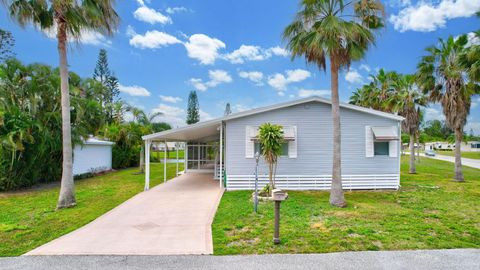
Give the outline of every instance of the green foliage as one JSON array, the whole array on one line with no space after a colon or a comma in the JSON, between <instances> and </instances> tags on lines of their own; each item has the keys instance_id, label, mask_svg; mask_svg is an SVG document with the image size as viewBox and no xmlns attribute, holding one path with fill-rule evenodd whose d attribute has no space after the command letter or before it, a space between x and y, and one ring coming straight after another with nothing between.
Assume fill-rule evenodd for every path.
<instances>
[{"instance_id":1,"label":"green foliage","mask_svg":"<svg viewBox=\"0 0 480 270\"><path fill-rule=\"evenodd\" d=\"M200 121L199 104L197 95L195 91L191 91L189 95L188 101L187 116L186 123L190 125L196 123Z\"/></svg>"},{"instance_id":2,"label":"green foliage","mask_svg":"<svg viewBox=\"0 0 480 270\"><path fill-rule=\"evenodd\" d=\"M261 146L260 148L262 152L261 154L269 166L269 180L271 188L275 188L274 176L275 174L275 168L278 158L282 153L282 146L284 142L284 135L282 126L269 123L263 123L259 128L258 140Z\"/></svg>"},{"instance_id":3,"label":"green foliage","mask_svg":"<svg viewBox=\"0 0 480 270\"><path fill-rule=\"evenodd\" d=\"M11 32L0 29L0 62L10 58L14 56L14 54L12 51L12 49L15 43L15 40L12 35Z\"/></svg>"},{"instance_id":4,"label":"green foliage","mask_svg":"<svg viewBox=\"0 0 480 270\"><path fill-rule=\"evenodd\" d=\"M156 122L151 124L152 130L154 132L159 132L171 129L172 128L170 124L163 122Z\"/></svg>"},{"instance_id":5,"label":"green foliage","mask_svg":"<svg viewBox=\"0 0 480 270\"><path fill-rule=\"evenodd\" d=\"M130 122L128 123L122 123L118 124L116 123L107 125L100 131L99 135L110 140L115 142L112 151L112 165L114 169L126 168L138 165L142 145L143 147L143 142L141 136L151 133L152 131L150 126L146 126L135 122Z\"/></svg>"},{"instance_id":6,"label":"green foliage","mask_svg":"<svg viewBox=\"0 0 480 270\"><path fill-rule=\"evenodd\" d=\"M101 49L98 58L97 63L93 75L93 79L101 83L102 86L101 91L97 96L100 98L99 103L106 116L107 123L112 123L114 120L114 104L119 101L119 95L118 80L115 76L113 72L109 68L107 52L105 49Z\"/></svg>"},{"instance_id":7,"label":"green foliage","mask_svg":"<svg viewBox=\"0 0 480 270\"><path fill-rule=\"evenodd\" d=\"M59 180L61 172L62 149L61 130L60 94L60 79L58 70L45 65L33 64L25 66L15 59L8 59L0 67L0 190L16 189L30 186L37 183ZM91 133L102 124L83 120L88 119L97 119L96 113L89 101L81 97L80 86L82 82L76 74L71 73L71 85L72 129L74 142L80 142L81 137ZM90 84L83 89L91 91Z\"/></svg>"}]
</instances>

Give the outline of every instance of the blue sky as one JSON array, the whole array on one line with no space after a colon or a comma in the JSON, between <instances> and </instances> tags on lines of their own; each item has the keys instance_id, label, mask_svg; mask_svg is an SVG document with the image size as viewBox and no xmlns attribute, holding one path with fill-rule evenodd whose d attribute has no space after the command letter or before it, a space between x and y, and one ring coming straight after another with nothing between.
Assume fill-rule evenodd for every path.
<instances>
[{"instance_id":1,"label":"blue sky","mask_svg":"<svg viewBox=\"0 0 480 270\"><path fill-rule=\"evenodd\" d=\"M79 45L71 45L69 56L70 69L84 77L91 76L95 65L99 49L104 47L108 52L110 66L120 80L122 99L147 111L162 111L166 115L161 119L177 126L183 125L188 93L192 90L197 90L201 111L201 121L222 115L226 103L230 102L234 112L315 94L329 97L330 75L307 64L301 59L292 61L283 47L281 36L283 28L290 23L298 7L298 1L250 0L235 1L191 0L178 1L138 0L127 0L118 2L117 9L122 21L115 37L105 37L97 33L85 32ZM384 2L387 14L387 27L379 33L376 46L371 48L364 60L354 63L349 72L343 72L340 77L341 100L347 101L352 92L368 80L368 76L380 68L406 73L413 73L426 47L436 43L438 39L470 32L479 28L480 20L473 16L474 11L480 9L480 0L426 0L420 1L390 0ZM58 60L55 39L30 27L21 30L3 11L0 16L1 27L13 32L16 42L15 51L18 58L27 63L39 62L57 66ZM475 97L466 131L473 129L480 135L480 97ZM427 108L427 119L442 119L441 111L436 104Z\"/></svg>"}]
</instances>

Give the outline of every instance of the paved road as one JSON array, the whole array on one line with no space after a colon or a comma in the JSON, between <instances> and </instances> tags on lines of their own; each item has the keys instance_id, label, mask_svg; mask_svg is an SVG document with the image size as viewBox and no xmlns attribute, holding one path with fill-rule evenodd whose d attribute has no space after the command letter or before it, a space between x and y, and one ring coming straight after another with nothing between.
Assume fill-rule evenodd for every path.
<instances>
[{"instance_id":1,"label":"paved road","mask_svg":"<svg viewBox=\"0 0 480 270\"><path fill-rule=\"evenodd\" d=\"M106 269L110 270L135 269L225 269L233 270L240 269L353 269L386 269L390 270L401 269L419 269L423 270L434 269L449 269L476 270L480 269L480 249L454 249L450 250L389 251L379 251L332 253L326 254L292 255L262 255L240 256L199 256L195 255L189 256L27 256L0 259L0 270L13 270L46 269L50 270L79 269Z\"/></svg>"},{"instance_id":2,"label":"paved road","mask_svg":"<svg viewBox=\"0 0 480 270\"><path fill-rule=\"evenodd\" d=\"M213 254L213 248L211 230L211 224L223 191L219 186L218 181L213 180L211 174L200 174L188 173L137 195L85 226L71 233L54 240L27 253L26 255L150 255Z\"/></svg>"},{"instance_id":3,"label":"paved road","mask_svg":"<svg viewBox=\"0 0 480 270\"><path fill-rule=\"evenodd\" d=\"M462 158L462 165L465 166L476 168L480 169L480 160L476 159ZM435 159L440 160L446 161L454 163L455 162L455 158L451 156L439 155L437 154L435 157L427 156L423 153L420 153L420 155L426 157ZM409 154L409 152L406 152L406 154Z\"/></svg>"}]
</instances>

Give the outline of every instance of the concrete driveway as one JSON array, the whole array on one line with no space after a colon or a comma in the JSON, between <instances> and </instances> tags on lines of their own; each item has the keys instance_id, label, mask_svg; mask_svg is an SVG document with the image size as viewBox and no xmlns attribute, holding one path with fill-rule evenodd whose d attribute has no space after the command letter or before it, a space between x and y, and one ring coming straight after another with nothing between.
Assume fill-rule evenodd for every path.
<instances>
[{"instance_id":1,"label":"concrete driveway","mask_svg":"<svg viewBox=\"0 0 480 270\"><path fill-rule=\"evenodd\" d=\"M462 165L474 168L480 169L480 160L476 159L462 158ZM435 159L440 160L446 161L454 163L455 161L455 157L450 156L440 155L436 154L434 157L430 156L426 156L424 153L420 153L420 155L426 157Z\"/></svg>"},{"instance_id":2,"label":"concrete driveway","mask_svg":"<svg viewBox=\"0 0 480 270\"><path fill-rule=\"evenodd\" d=\"M150 255L213 254L211 226L218 204L223 193L218 181L213 180L212 174L202 174L188 173L137 195L85 226L31 251L24 255Z\"/></svg>"}]
</instances>

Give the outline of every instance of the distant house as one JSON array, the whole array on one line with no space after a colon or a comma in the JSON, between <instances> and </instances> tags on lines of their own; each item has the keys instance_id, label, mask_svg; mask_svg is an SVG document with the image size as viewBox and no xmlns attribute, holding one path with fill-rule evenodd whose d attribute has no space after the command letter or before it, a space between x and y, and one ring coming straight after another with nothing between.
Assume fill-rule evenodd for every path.
<instances>
[{"instance_id":1,"label":"distant house","mask_svg":"<svg viewBox=\"0 0 480 270\"><path fill-rule=\"evenodd\" d=\"M149 135L143 136L147 147L161 141L186 143L185 160L185 173L194 172L212 173L216 179L222 179L219 184L229 190L254 189L255 154L259 149L259 143L257 139L258 127L267 122L283 126L285 141L277 168L276 181L277 187L284 189L311 190L323 190L330 189L332 178L332 130L331 101L318 97L310 97L232 114L219 118ZM341 103L340 108L341 119L342 159L343 189L398 189L400 185L400 124L404 118L400 116L357 106ZM263 159L259 161L259 181L260 187L268 183L268 168ZM150 177L148 168L146 175L146 188L147 190Z\"/></svg>"},{"instance_id":2,"label":"distant house","mask_svg":"<svg viewBox=\"0 0 480 270\"><path fill-rule=\"evenodd\" d=\"M167 149L165 149L165 143L163 142L159 143L152 144L152 149L158 151L162 151L166 150L171 151L176 151L178 147L178 150L184 150L184 143L174 142L168 142L166 143Z\"/></svg>"},{"instance_id":3,"label":"distant house","mask_svg":"<svg viewBox=\"0 0 480 270\"><path fill-rule=\"evenodd\" d=\"M453 143L443 142L429 142L425 143L425 150L453 150L455 149L455 145Z\"/></svg>"},{"instance_id":4,"label":"distant house","mask_svg":"<svg viewBox=\"0 0 480 270\"><path fill-rule=\"evenodd\" d=\"M464 152L480 152L480 141L470 141L468 142L462 142L461 147L461 151Z\"/></svg>"},{"instance_id":5,"label":"distant house","mask_svg":"<svg viewBox=\"0 0 480 270\"><path fill-rule=\"evenodd\" d=\"M91 137L86 140L80 145L76 145L74 149L73 156L73 175L79 175L87 173L94 173L111 170L112 168L112 147L114 144L113 142L101 140L94 137Z\"/></svg>"}]
</instances>

